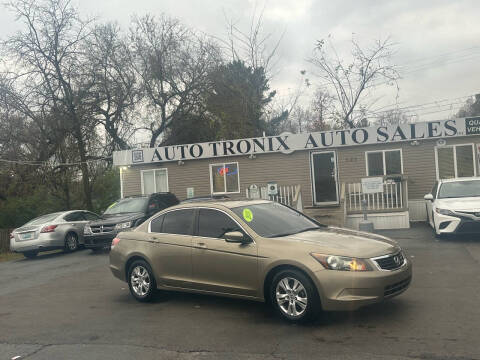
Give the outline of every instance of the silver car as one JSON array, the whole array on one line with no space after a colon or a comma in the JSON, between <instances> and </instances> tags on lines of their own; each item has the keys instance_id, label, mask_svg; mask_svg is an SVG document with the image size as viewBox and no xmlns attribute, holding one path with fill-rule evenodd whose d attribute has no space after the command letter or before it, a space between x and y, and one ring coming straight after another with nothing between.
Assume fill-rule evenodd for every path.
<instances>
[{"instance_id":1,"label":"silver car","mask_svg":"<svg viewBox=\"0 0 480 360\"><path fill-rule=\"evenodd\" d=\"M23 253L26 258L34 258L39 252L57 249L64 249L69 252L77 250L79 246L84 244L83 232L86 224L91 221L100 219L100 216L88 211L80 210L53 213L41 216L32 220L21 227L13 230L10 236L10 250L14 252Z\"/></svg>"}]
</instances>

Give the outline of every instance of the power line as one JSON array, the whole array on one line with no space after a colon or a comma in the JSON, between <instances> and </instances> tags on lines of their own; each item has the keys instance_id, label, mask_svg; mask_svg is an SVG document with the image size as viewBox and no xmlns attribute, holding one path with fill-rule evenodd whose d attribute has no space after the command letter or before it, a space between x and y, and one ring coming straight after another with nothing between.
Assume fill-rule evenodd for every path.
<instances>
[{"instance_id":1,"label":"power line","mask_svg":"<svg viewBox=\"0 0 480 360\"><path fill-rule=\"evenodd\" d=\"M101 158L97 159L89 160L83 162L59 163L55 163L51 164L47 161L32 161L22 160L24 161L14 160L0 159L0 162L20 165L37 166L44 166L51 165L59 167L57 166L79 166L79 165L92 163L100 161L104 161L112 159L112 157L104 157L106 158Z\"/></svg>"}]
</instances>

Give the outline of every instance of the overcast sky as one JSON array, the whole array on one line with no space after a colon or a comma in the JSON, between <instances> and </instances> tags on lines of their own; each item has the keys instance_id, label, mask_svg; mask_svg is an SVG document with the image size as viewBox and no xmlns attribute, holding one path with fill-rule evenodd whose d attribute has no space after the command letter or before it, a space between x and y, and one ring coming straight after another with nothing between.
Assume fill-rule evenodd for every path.
<instances>
[{"instance_id":1,"label":"overcast sky","mask_svg":"<svg viewBox=\"0 0 480 360\"><path fill-rule=\"evenodd\" d=\"M408 109L420 115L420 120L441 119L452 116L467 96L480 92L480 0L472 0L327 0L160 0L74 0L83 15L95 15L106 21L114 20L127 27L133 14L166 14L178 18L187 25L212 35L225 38L226 30L225 14L246 29L254 12L264 8L264 33L272 33L275 40L285 32L278 51L279 59L271 87L278 90L279 99L287 99L296 91L301 80L300 71L304 69L313 85L318 83L305 59L311 56L316 40L330 36L340 51L347 51L353 32L360 43L366 45L373 40L390 36L397 45L393 62L398 66L403 77L399 82L400 90L396 99L397 92L392 89L378 89L374 96L380 100L372 109L385 108L398 101L400 107L422 104L427 104L422 107ZM19 27L12 15L2 9L0 13L0 33L3 38Z\"/></svg>"}]
</instances>

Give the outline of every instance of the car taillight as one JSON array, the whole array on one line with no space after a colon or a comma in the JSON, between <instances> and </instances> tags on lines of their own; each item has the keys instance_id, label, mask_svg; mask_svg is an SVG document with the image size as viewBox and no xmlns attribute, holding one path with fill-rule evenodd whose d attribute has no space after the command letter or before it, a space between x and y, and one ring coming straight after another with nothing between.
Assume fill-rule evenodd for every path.
<instances>
[{"instance_id":1,"label":"car taillight","mask_svg":"<svg viewBox=\"0 0 480 360\"><path fill-rule=\"evenodd\" d=\"M118 238L114 238L112 241L111 245L111 249L113 249L120 241L120 239Z\"/></svg>"},{"instance_id":2,"label":"car taillight","mask_svg":"<svg viewBox=\"0 0 480 360\"><path fill-rule=\"evenodd\" d=\"M43 227L41 231L41 233L43 233L54 232L57 226L58 225L50 225Z\"/></svg>"}]
</instances>

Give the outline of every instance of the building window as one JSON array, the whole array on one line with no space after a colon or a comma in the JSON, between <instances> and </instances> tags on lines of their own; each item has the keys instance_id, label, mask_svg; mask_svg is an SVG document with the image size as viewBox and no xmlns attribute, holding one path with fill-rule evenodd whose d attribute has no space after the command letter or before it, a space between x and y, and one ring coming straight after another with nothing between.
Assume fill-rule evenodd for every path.
<instances>
[{"instance_id":1,"label":"building window","mask_svg":"<svg viewBox=\"0 0 480 360\"><path fill-rule=\"evenodd\" d=\"M400 148L395 150L371 151L366 152L367 176L380 176L396 174L403 174L403 167L402 152Z\"/></svg>"},{"instance_id":2,"label":"building window","mask_svg":"<svg viewBox=\"0 0 480 360\"><path fill-rule=\"evenodd\" d=\"M474 149L473 144L465 144L463 145L457 145L436 147L436 161L437 179L468 177L475 176Z\"/></svg>"},{"instance_id":3,"label":"building window","mask_svg":"<svg viewBox=\"0 0 480 360\"><path fill-rule=\"evenodd\" d=\"M211 193L214 194L239 193L240 189L239 170L238 163L224 163L220 164L210 164Z\"/></svg>"},{"instance_id":4,"label":"building window","mask_svg":"<svg viewBox=\"0 0 480 360\"><path fill-rule=\"evenodd\" d=\"M141 171L142 194L150 194L158 192L169 192L168 183L168 173L167 169L156 169L154 170L145 170Z\"/></svg>"}]
</instances>

